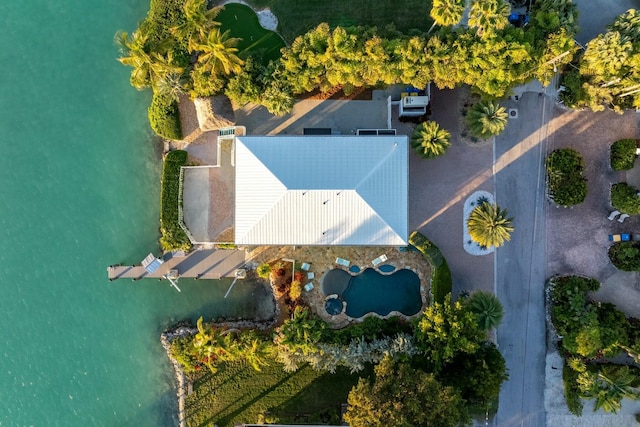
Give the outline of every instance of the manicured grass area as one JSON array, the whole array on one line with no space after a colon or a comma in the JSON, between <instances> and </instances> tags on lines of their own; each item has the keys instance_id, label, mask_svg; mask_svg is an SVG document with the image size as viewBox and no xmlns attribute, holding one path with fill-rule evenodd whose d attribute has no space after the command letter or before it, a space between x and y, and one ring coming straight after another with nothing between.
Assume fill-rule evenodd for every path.
<instances>
[{"instance_id":1,"label":"manicured grass area","mask_svg":"<svg viewBox=\"0 0 640 427\"><path fill-rule=\"evenodd\" d=\"M180 168L186 164L188 156L186 151L178 150L167 153L164 161L161 191L161 200L160 223L162 236L160 242L164 250L190 249L191 244L189 239L179 224L178 211L179 182Z\"/></svg>"},{"instance_id":2,"label":"manicured grass area","mask_svg":"<svg viewBox=\"0 0 640 427\"><path fill-rule=\"evenodd\" d=\"M251 8L241 4L227 4L217 17L216 20L221 23L221 31L230 30L230 36L242 39L237 45L239 55L242 59L248 52L261 54L265 65L271 60L275 60L280 57L280 49L285 47L285 43L277 33L264 29L259 23L258 18Z\"/></svg>"},{"instance_id":3,"label":"manicured grass area","mask_svg":"<svg viewBox=\"0 0 640 427\"><path fill-rule=\"evenodd\" d=\"M263 414L265 420L289 423L322 423L339 424L339 411L341 403L346 403L348 393L357 382L360 375L353 375L341 368L334 374L316 371L306 366L293 373L284 372L281 364L271 361L269 366L262 367L262 371L256 371L250 366L239 363L225 365L214 375L208 373L195 380L193 386L193 394L186 397L187 426L196 426L209 425L214 423L220 427L233 427L235 423L256 423ZM369 369L366 375L372 375Z\"/></svg>"},{"instance_id":4,"label":"manicured grass area","mask_svg":"<svg viewBox=\"0 0 640 427\"><path fill-rule=\"evenodd\" d=\"M393 23L397 29L405 33L412 29L416 28L426 32L432 22L429 16L431 5L431 0L276 0L248 0L249 3L259 8L269 7L279 20L279 31L288 43L292 42L295 37L304 33L322 22L327 22L331 26L371 25L382 28L389 24Z\"/></svg>"},{"instance_id":5,"label":"manicured grass area","mask_svg":"<svg viewBox=\"0 0 640 427\"><path fill-rule=\"evenodd\" d=\"M418 249L427 259L432 267L431 288L431 293L435 302L443 303L445 299L446 295L450 294L452 290L452 283L451 272L445 259L436 245L435 245L419 232L415 231L409 237L409 243Z\"/></svg>"}]
</instances>

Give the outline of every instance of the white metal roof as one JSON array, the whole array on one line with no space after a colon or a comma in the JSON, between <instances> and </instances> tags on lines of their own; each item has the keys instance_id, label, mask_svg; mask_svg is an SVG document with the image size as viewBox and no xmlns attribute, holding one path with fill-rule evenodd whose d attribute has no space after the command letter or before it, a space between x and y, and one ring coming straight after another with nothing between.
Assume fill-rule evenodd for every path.
<instances>
[{"instance_id":1,"label":"white metal roof","mask_svg":"<svg viewBox=\"0 0 640 427\"><path fill-rule=\"evenodd\" d=\"M408 142L406 136L242 136L236 138L236 166L235 243L246 245L406 245L408 236L407 194L408 190Z\"/></svg>"}]
</instances>

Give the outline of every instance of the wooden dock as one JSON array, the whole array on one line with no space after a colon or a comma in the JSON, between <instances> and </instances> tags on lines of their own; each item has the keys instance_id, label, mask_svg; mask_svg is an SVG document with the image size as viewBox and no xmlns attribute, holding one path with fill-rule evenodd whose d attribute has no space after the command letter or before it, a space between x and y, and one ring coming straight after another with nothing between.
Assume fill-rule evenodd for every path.
<instances>
[{"instance_id":1,"label":"wooden dock","mask_svg":"<svg viewBox=\"0 0 640 427\"><path fill-rule=\"evenodd\" d=\"M244 250L211 249L194 251L183 256L169 255L165 256L164 262L157 270L150 274L140 265L131 266L115 265L107 267L109 280L126 279L138 280L148 278L162 279L171 270L177 270L179 278L212 279L231 278L235 277L236 270L244 267L246 254Z\"/></svg>"}]
</instances>

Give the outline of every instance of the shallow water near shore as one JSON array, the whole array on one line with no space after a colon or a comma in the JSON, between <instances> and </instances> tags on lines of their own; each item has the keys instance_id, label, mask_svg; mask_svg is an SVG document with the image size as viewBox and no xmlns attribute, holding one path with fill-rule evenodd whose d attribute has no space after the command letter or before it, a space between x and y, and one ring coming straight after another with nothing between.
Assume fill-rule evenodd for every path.
<instances>
[{"instance_id":1,"label":"shallow water near shore","mask_svg":"<svg viewBox=\"0 0 640 427\"><path fill-rule=\"evenodd\" d=\"M246 315L256 307L258 296L251 287L237 283L227 300L221 299L230 282L180 280L181 294L162 281L107 281L106 266L115 263L138 263L148 252L157 252L160 160L158 141L154 140L145 115L151 94L134 90L128 83L129 71L115 60L119 52L112 39L118 29L131 31L148 10L148 1L78 0L58 1L0 2L0 21L3 29L0 72L3 89L0 99L0 177L0 213L2 282L0 300L2 351L0 355L0 426L88 426L160 426L176 424L173 376L159 341L160 332L171 323L187 318Z\"/></svg>"}]
</instances>

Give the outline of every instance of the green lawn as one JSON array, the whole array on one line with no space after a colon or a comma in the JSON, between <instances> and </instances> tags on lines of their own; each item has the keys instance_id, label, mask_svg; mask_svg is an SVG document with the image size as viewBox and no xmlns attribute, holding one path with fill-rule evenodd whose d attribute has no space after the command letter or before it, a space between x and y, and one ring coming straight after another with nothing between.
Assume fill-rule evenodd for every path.
<instances>
[{"instance_id":1,"label":"green lawn","mask_svg":"<svg viewBox=\"0 0 640 427\"><path fill-rule=\"evenodd\" d=\"M242 39L238 44L239 56L242 57L244 52L256 52L261 53L265 64L280 57L280 49L285 47L285 43L277 33L267 30L260 26L257 16L250 8L241 4L227 4L217 17L216 20L221 23L221 31L230 30L230 36Z\"/></svg>"},{"instance_id":2,"label":"green lawn","mask_svg":"<svg viewBox=\"0 0 640 427\"><path fill-rule=\"evenodd\" d=\"M344 370L338 370L336 374L316 371L307 366L294 373L287 373L282 370L282 364L272 362L260 372L240 363L223 366L216 375L206 374L193 383L193 394L186 399L187 426L206 426L214 423L221 427L233 427L235 423L256 423L260 414L277 417L279 421L288 423L331 422L337 425L340 404L346 403L348 393L357 382L359 375L352 375Z\"/></svg>"},{"instance_id":3,"label":"green lawn","mask_svg":"<svg viewBox=\"0 0 640 427\"><path fill-rule=\"evenodd\" d=\"M332 26L367 25L383 27L390 23L394 24L397 29L406 33L411 29L417 28L423 31L427 30L432 22L429 16L432 0L290 0L246 0L257 8L269 7L279 20L279 31L289 44L297 36L306 32L321 22L327 22Z\"/></svg>"}]
</instances>

